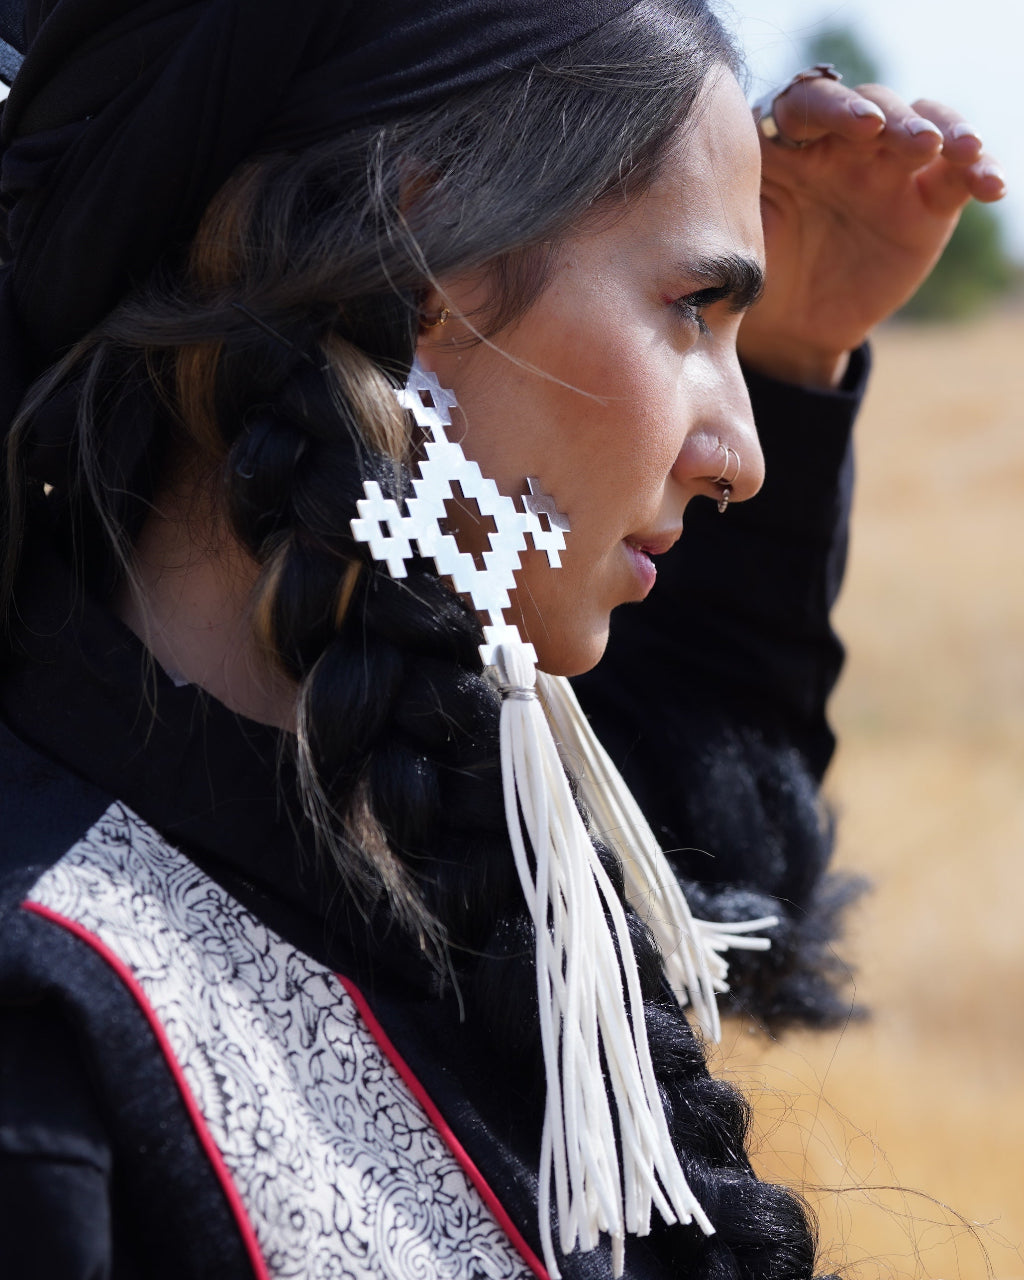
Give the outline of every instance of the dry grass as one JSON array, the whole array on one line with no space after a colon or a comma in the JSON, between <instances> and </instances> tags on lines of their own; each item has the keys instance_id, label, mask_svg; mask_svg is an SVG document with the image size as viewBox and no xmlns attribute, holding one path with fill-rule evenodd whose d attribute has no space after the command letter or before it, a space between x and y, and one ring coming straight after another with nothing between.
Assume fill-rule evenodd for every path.
<instances>
[{"instance_id":1,"label":"dry grass","mask_svg":"<svg viewBox=\"0 0 1024 1280\"><path fill-rule=\"evenodd\" d=\"M773 1045L734 1026L727 1031L722 1060L754 1093L764 1172L802 1186L820 1215L827 1260L847 1260L855 1277L979 1277L1024 1278L1024 931L1021 926L1024 867L1024 435L1024 318L1011 313L966 328L888 329L877 340L874 385L859 428L859 488L850 574L838 618L851 655L833 713L843 744L827 785L842 816L839 861L873 876L877 890L858 911L846 951L858 966L858 1000L875 1010L874 1022L826 1036L803 1035ZM813 1184L848 1188L840 1194L813 1191ZM964 1224L984 1224L975 1236Z\"/></svg>"}]
</instances>

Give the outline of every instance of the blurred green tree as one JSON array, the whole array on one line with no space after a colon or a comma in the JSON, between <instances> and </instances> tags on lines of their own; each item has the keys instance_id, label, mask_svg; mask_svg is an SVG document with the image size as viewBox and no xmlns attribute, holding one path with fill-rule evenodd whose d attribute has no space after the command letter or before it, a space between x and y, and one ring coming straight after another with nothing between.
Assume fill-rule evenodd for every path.
<instances>
[{"instance_id":1,"label":"blurred green tree","mask_svg":"<svg viewBox=\"0 0 1024 1280\"><path fill-rule=\"evenodd\" d=\"M966 319L1021 282L1021 269L1008 255L1001 219L996 209L971 202L967 207L942 257L927 280L899 314L905 318L917 320ZM804 42L803 56L807 63L830 62L842 73L845 82L851 86L885 81L884 67L858 30L850 26L831 23L819 26Z\"/></svg>"}]
</instances>

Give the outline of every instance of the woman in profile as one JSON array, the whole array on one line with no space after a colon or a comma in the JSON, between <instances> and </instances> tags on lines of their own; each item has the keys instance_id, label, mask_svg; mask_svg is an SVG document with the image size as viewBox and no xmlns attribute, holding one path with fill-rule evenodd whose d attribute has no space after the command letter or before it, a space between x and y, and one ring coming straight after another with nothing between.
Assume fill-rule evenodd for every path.
<instances>
[{"instance_id":1,"label":"woman in profile","mask_svg":"<svg viewBox=\"0 0 1024 1280\"><path fill-rule=\"evenodd\" d=\"M5 1273L26 1277L147 1276L812 1276L814 1236L797 1199L755 1178L744 1151L745 1108L732 1089L711 1079L679 999L708 1002L704 978L673 981L647 923L624 899L637 873L587 833L544 736L533 673L578 674L600 659L613 607L644 597L693 497L736 504L758 490L763 466L734 345L763 273L759 149L727 36L700 0L373 6L239 4L62 0L29 9L29 51L4 114L3 396L8 445L5 580L3 926L0 948L0 1176L9 1217L0 1246ZM706 974L706 939L681 904L675 914ZM655 893L667 866L648 850L647 885Z\"/></svg>"}]
</instances>

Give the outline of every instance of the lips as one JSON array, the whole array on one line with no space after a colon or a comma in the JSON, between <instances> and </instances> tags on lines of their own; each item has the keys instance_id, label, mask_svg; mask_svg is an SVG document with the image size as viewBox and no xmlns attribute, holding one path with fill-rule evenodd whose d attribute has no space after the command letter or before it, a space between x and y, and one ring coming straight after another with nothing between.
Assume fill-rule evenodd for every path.
<instances>
[{"instance_id":1,"label":"lips","mask_svg":"<svg viewBox=\"0 0 1024 1280\"><path fill-rule=\"evenodd\" d=\"M643 535L626 537L624 540L629 547L648 556L655 556L663 554L671 549L681 534L681 527L678 527L667 533L648 537Z\"/></svg>"}]
</instances>

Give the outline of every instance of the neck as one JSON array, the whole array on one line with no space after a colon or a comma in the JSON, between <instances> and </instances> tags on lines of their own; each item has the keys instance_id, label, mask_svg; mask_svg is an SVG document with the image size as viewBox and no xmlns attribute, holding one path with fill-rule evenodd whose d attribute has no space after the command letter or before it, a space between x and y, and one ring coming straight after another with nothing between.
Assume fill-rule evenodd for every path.
<instances>
[{"instance_id":1,"label":"neck","mask_svg":"<svg viewBox=\"0 0 1024 1280\"><path fill-rule=\"evenodd\" d=\"M143 642L163 669L174 678L200 687L234 711L256 721L294 731L295 688L260 649L253 634L248 610L251 595L260 567L246 554L198 485L181 482L168 487L159 496L136 544L131 569L114 602L115 612Z\"/></svg>"}]
</instances>

